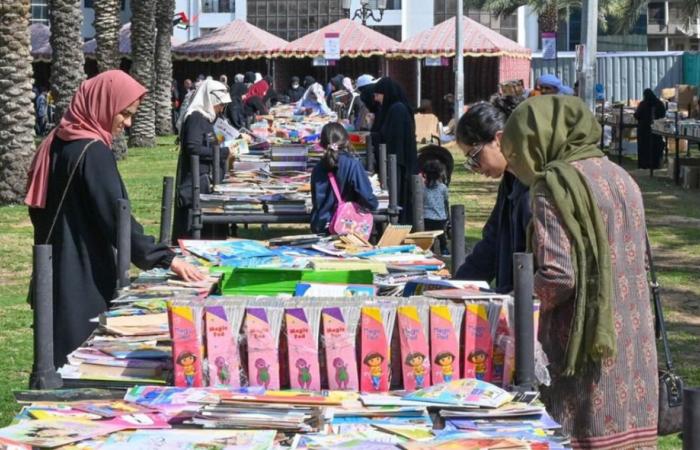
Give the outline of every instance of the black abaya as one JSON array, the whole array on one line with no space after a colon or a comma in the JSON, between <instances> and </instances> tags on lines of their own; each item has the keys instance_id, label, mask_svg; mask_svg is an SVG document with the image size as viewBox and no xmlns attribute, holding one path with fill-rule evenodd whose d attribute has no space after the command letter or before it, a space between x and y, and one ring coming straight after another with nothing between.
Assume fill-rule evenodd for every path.
<instances>
[{"instance_id":1,"label":"black abaya","mask_svg":"<svg viewBox=\"0 0 700 450\"><path fill-rule=\"evenodd\" d=\"M191 236L189 213L192 203L192 184L193 180L191 163L190 159L192 155L199 155L199 169L200 191L203 195L211 192L211 176L213 176L213 146L217 145L214 131L213 124L206 119L202 113L195 111L188 116L183 125L181 137L181 147L178 162L176 180L176 204L173 225L173 240ZM226 162L230 151L226 148L220 148L220 169L221 178L225 175ZM213 237L222 233L225 239L225 231L210 229L202 231L202 237Z\"/></svg>"},{"instance_id":2,"label":"black abaya","mask_svg":"<svg viewBox=\"0 0 700 450\"><path fill-rule=\"evenodd\" d=\"M114 294L116 285L116 265L114 253L116 242L116 207L118 199L129 199L118 170L115 158L111 150L101 142L93 143L78 163L79 156L90 140L65 141L55 138L51 147L51 166L48 184L46 206L43 210L30 208L29 212L34 228L35 244L45 244L71 171L78 164L74 177L69 187L50 240L53 250L54 344L54 363L58 368L66 362L66 356L84 342L97 326L89 320L106 310ZM154 238L144 235L143 228L132 216L131 223L131 254L133 264L144 270L156 267L169 267L175 254L166 246L156 243Z\"/></svg>"},{"instance_id":3,"label":"black abaya","mask_svg":"<svg viewBox=\"0 0 700 450\"><path fill-rule=\"evenodd\" d=\"M654 97L647 100L643 100L639 105L634 115L638 122L637 129L637 146L638 168L643 169L660 169L665 144L661 136L653 134L651 129L653 121L664 117L666 112L664 104L658 98Z\"/></svg>"}]
</instances>

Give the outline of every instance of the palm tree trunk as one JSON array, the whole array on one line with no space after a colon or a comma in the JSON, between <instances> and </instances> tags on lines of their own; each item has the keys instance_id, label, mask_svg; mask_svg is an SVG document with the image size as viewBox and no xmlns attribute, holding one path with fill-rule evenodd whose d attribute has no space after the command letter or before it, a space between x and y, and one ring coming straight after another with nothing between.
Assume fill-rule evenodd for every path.
<instances>
[{"instance_id":1,"label":"palm tree trunk","mask_svg":"<svg viewBox=\"0 0 700 450\"><path fill-rule=\"evenodd\" d=\"M50 41L52 49L52 57L50 82L55 104L55 122L59 122L81 82L85 79L84 68L84 57L82 45L81 27L83 19L80 0L49 0L49 18L51 30Z\"/></svg>"},{"instance_id":2,"label":"palm tree trunk","mask_svg":"<svg viewBox=\"0 0 700 450\"><path fill-rule=\"evenodd\" d=\"M155 45L155 9L156 1L140 0L132 3L131 37L132 41L132 66L131 70L132 76L149 90L143 99L135 116L129 136L129 146L151 147L155 146L155 115L154 92L155 80L154 67Z\"/></svg>"},{"instance_id":3,"label":"palm tree trunk","mask_svg":"<svg viewBox=\"0 0 700 450\"><path fill-rule=\"evenodd\" d=\"M550 0L549 2L543 10L538 19L541 33L556 33L558 30L558 3L554 0Z\"/></svg>"},{"instance_id":4,"label":"palm tree trunk","mask_svg":"<svg viewBox=\"0 0 700 450\"><path fill-rule=\"evenodd\" d=\"M30 52L29 21L29 0L8 0L0 3L0 88L0 204L18 203L22 201L25 191L27 170L34 152L34 115L32 85L33 75Z\"/></svg>"},{"instance_id":5,"label":"palm tree trunk","mask_svg":"<svg viewBox=\"0 0 700 450\"><path fill-rule=\"evenodd\" d=\"M94 3L95 18L94 21L94 27L96 31L95 39L97 44L96 55L97 66L100 73L111 69L116 69L120 68L119 37L120 19L119 15L120 7L120 0L99 0Z\"/></svg>"},{"instance_id":6,"label":"palm tree trunk","mask_svg":"<svg viewBox=\"0 0 700 450\"><path fill-rule=\"evenodd\" d=\"M168 135L172 133L172 108L171 95L172 71L171 38L173 27L173 18L175 6L174 0L158 0L156 15L156 24L157 28L156 43L156 85L155 89L156 97L156 133L160 136Z\"/></svg>"},{"instance_id":7,"label":"palm tree trunk","mask_svg":"<svg viewBox=\"0 0 700 450\"><path fill-rule=\"evenodd\" d=\"M119 52L120 6L120 0L99 0L94 3L95 16L94 25L96 32L95 38L97 46L95 55L99 72L120 68L121 56ZM117 159L126 159L128 152L126 137L123 133L113 139L112 149Z\"/></svg>"}]
</instances>

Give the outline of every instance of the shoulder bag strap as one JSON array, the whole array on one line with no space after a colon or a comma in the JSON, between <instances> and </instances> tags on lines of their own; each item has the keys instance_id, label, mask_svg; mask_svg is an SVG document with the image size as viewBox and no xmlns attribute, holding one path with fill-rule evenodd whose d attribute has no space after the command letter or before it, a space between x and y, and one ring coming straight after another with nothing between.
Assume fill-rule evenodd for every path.
<instances>
[{"instance_id":1,"label":"shoulder bag strap","mask_svg":"<svg viewBox=\"0 0 700 450\"><path fill-rule=\"evenodd\" d=\"M336 179L333 173L329 171L328 175L330 182L336 198L339 204L344 202L343 201L337 183Z\"/></svg>"},{"instance_id":2,"label":"shoulder bag strap","mask_svg":"<svg viewBox=\"0 0 700 450\"><path fill-rule=\"evenodd\" d=\"M49 244L59 215L61 211L64 202L69 188L70 187L75 174L80 163L87 150L90 146L98 141L97 139L93 139L84 147L71 172L68 179L60 200L50 228L45 242L44 244Z\"/></svg>"},{"instance_id":3,"label":"shoulder bag strap","mask_svg":"<svg viewBox=\"0 0 700 450\"><path fill-rule=\"evenodd\" d=\"M651 248L648 236L648 234L645 236L646 240L646 249L650 279L650 287L652 296L654 300L654 307L656 318L657 331L662 340L664 351L666 368L670 373L673 369L670 347L668 341L660 296L660 291L653 260Z\"/></svg>"}]
</instances>

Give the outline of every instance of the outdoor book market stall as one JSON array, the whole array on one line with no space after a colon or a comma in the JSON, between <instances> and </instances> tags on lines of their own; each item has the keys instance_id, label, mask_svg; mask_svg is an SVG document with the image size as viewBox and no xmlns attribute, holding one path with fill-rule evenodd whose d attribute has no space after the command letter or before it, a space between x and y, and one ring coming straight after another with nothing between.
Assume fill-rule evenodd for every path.
<instances>
[{"instance_id":1,"label":"outdoor book market stall","mask_svg":"<svg viewBox=\"0 0 700 450\"><path fill-rule=\"evenodd\" d=\"M119 239L120 289L110 309L96 318L96 331L70 355L58 378L52 366L51 319L50 245L35 247L35 364L31 382L34 388L70 388L16 393L24 407L13 425L0 430L0 440L24 449L30 446L105 449L138 448L407 448L494 448L502 444L516 448L566 448L567 439L539 402L532 387L547 377L535 339L538 308L532 297L532 255L515 255L516 298L490 293L484 283L450 281L443 262L432 255L430 240L404 226L389 226L375 247L353 236L292 236L267 240L179 241L180 256L211 272L211 278L199 283L182 283L160 268L147 272L128 282L128 239ZM128 236L129 219L119 222L120 236ZM129 218L129 208L123 205L119 217Z\"/></svg>"},{"instance_id":2,"label":"outdoor book market stall","mask_svg":"<svg viewBox=\"0 0 700 450\"><path fill-rule=\"evenodd\" d=\"M451 18L400 43L389 55L389 75L403 85L408 96L418 104L422 98L432 99L434 112L445 124L452 116L449 112L450 103L444 99L445 95L454 92L454 77L453 64L455 53L455 18ZM464 99L466 103L487 99L491 95L497 93L499 83L514 80L522 80L525 86L529 85L531 51L495 31L467 17L463 17L464 54Z\"/></svg>"},{"instance_id":3,"label":"outdoor book market stall","mask_svg":"<svg viewBox=\"0 0 700 450\"><path fill-rule=\"evenodd\" d=\"M288 42L243 20L237 19L205 35L182 44L173 48L173 68L174 78L178 80L190 79L195 80L199 74L208 74L215 78L222 74L226 74L229 78L229 83L233 83L233 75L237 73L244 73L248 71L272 74L275 70L273 58ZM288 79L284 84L279 86L286 86Z\"/></svg>"},{"instance_id":4,"label":"outdoor book market stall","mask_svg":"<svg viewBox=\"0 0 700 450\"><path fill-rule=\"evenodd\" d=\"M275 74L274 79L277 86L287 86L292 76L312 75L320 82L327 81L335 75L341 74L354 80L362 74L370 74L376 77L387 75L386 66L387 62L386 55L400 44L396 41L378 32L355 21L347 19L342 19L291 42L282 48L275 63ZM339 60L326 60L324 44L328 35L337 36L339 45Z\"/></svg>"}]
</instances>

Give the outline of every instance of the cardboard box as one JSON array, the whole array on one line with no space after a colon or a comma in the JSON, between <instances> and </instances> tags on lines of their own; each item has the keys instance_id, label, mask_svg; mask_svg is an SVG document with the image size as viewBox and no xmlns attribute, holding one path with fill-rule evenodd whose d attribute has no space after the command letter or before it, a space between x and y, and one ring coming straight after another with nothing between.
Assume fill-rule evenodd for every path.
<instances>
[{"instance_id":1,"label":"cardboard box","mask_svg":"<svg viewBox=\"0 0 700 450\"><path fill-rule=\"evenodd\" d=\"M661 98L668 101L674 99L676 95L676 88L663 88L661 91Z\"/></svg>"},{"instance_id":2,"label":"cardboard box","mask_svg":"<svg viewBox=\"0 0 700 450\"><path fill-rule=\"evenodd\" d=\"M690 111L692 108L694 97L697 96L697 90L695 86L689 85L676 85L676 98L678 105L679 111Z\"/></svg>"}]
</instances>

